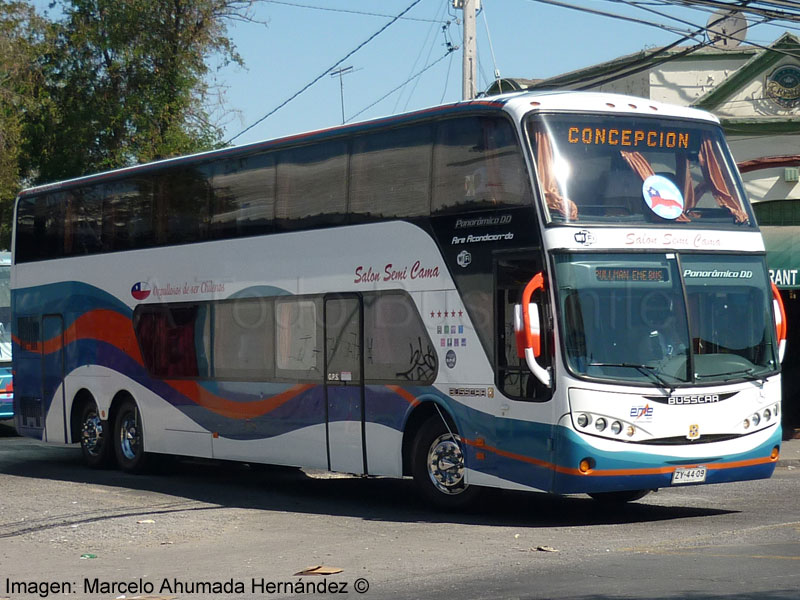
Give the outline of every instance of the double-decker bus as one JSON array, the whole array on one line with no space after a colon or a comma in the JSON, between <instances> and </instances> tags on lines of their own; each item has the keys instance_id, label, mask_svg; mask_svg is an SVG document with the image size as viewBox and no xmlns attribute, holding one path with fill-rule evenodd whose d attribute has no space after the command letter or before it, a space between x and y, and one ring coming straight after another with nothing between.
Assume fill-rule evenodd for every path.
<instances>
[{"instance_id":1,"label":"double-decker bus","mask_svg":"<svg viewBox=\"0 0 800 600\"><path fill-rule=\"evenodd\" d=\"M579 93L521 93L449 105L333 129L128 168L26 190L16 200L12 289L17 430L25 435L52 442L80 443L87 464L136 471L161 453L306 467L368 475L412 476L426 499L453 508L471 501L486 487L588 494L607 500L631 500L660 487L768 478L780 452L780 355L785 339L782 311L766 273L764 245L718 122L707 113L630 97Z\"/></svg>"},{"instance_id":2,"label":"double-decker bus","mask_svg":"<svg viewBox=\"0 0 800 600\"><path fill-rule=\"evenodd\" d=\"M11 326L11 300L10 286L11 252L0 252L0 421L13 418L13 386L11 353L12 349Z\"/></svg>"}]
</instances>

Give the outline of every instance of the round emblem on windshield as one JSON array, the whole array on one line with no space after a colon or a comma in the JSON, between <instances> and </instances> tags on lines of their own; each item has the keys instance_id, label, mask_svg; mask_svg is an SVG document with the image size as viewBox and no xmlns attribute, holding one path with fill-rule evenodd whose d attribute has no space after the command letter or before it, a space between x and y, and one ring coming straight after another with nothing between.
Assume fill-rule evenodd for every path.
<instances>
[{"instance_id":1,"label":"round emblem on windshield","mask_svg":"<svg viewBox=\"0 0 800 600\"><path fill-rule=\"evenodd\" d=\"M665 177L658 175L652 175L645 180L642 187L644 200L650 209L657 215L662 218L672 220L676 219L683 213L684 207L684 200L681 193L673 182Z\"/></svg>"}]
</instances>

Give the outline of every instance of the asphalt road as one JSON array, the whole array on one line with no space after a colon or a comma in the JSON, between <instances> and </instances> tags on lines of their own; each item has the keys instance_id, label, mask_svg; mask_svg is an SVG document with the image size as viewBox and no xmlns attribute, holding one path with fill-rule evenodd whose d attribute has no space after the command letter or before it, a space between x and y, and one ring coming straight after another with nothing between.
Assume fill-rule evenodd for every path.
<instances>
[{"instance_id":1,"label":"asphalt road","mask_svg":"<svg viewBox=\"0 0 800 600\"><path fill-rule=\"evenodd\" d=\"M410 480L370 479L284 469L251 469L244 465L195 461L169 461L144 477L84 468L77 448L46 446L13 435L13 431L0 425L0 598L124 598L225 599L348 595L370 599L407 598L657 599L800 600L800 466L780 465L771 481L667 489L620 509L604 509L585 497L560 498L513 492L493 492L484 504L469 513L443 514L420 503ZM342 570L328 575L294 575L317 564Z\"/></svg>"}]
</instances>

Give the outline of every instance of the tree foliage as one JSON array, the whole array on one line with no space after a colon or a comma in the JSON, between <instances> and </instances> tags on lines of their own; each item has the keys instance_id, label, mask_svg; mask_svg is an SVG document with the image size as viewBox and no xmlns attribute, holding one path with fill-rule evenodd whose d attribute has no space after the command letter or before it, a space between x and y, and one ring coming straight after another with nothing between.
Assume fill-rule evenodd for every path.
<instances>
[{"instance_id":1,"label":"tree foliage","mask_svg":"<svg viewBox=\"0 0 800 600\"><path fill-rule=\"evenodd\" d=\"M7 206L21 186L54 181L141 162L210 149L221 144L222 132L211 116L216 108L208 81L210 59L222 64L242 63L228 35L228 23L235 19L247 19L254 0L54 0L50 7L60 14L53 22L36 15L28 2L0 0L0 149L0 202ZM7 53L6 45L15 50Z\"/></svg>"},{"instance_id":2,"label":"tree foliage","mask_svg":"<svg viewBox=\"0 0 800 600\"><path fill-rule=\"evenodd\" d=\"M44 51L47 26L26 2L8 2L0 0L0 248L7 248L10 237L10 226L13 198L19 190L26 175L28 162L26 152L26 130L29 123L49 108L49 101L39 95L42 84L41 74L36 68L37 59Z\"/></svg>"}]
</instances>

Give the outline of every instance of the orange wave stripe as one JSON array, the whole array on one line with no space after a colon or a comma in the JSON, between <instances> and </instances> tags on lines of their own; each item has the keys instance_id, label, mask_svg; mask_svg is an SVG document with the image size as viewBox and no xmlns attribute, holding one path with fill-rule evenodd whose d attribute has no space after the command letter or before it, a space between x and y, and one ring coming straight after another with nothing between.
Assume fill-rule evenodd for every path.
<instances>
[{"instance_id":1,"label":"orange wave stripe","mask_svg":"<svg viewBox=\"0 0 800 600\"><path fill-rule=\"evenodd\" d=\"M412 394L400 386L389 385L385 386L406 400L413 408L419 404L419 400Z\"/></svg>"},{"instance_id":2,"label":"orange wave stripe","mask_svg":"<svg viewBox=\"0 0 800 600\"><path fill-rule=\"evenodd\" d=\"M595 470L585 473L576 468L563 467L552 463L531 457L506 451L486 445L482 441L476 440L462 439L466 444L511 459L554 470L559 473L571 475L601 477L628 476L671 474L678 468L690 468L698 466L704 466L710 470L717 470L755 466L774 462L778 459L769 456L739 461L712 464L700 463L693 465L687 465L632 469L617 469Z\"/></svg>"},{"instance_id":3,"label":"orange wave stripe","mask_svg":"<svg viewBox=\"0 0 800 600\"><path fill-rule=\"evenodd\" d=\"M43 342L23 342L17 336L13 336L14 343L32 352L38 352L48 354L61 350L64 346L82 339L92 339L108 343L118 348L139 364L143 366L143 359L135 336L130 318L111 310L99 309L88 312L80 317L60 336L56 336Z\"/></svg>"},{"instance_id":4,"label":"orange wave stripe","mask_svg":"<svg viewBox=\"0 0 800 600\"><path fill-rule=\"evenodd\" d=\"M195 381L189 380L167 380L167 384L174 389L199 405L225 417L242 420L260 417L276 409L305 391L314 387L316 387L312 384L296 385L286 391L264 399L252 402L238 402L229 400L212 393L201 386Z\"/></svg>"}]
</instances>

